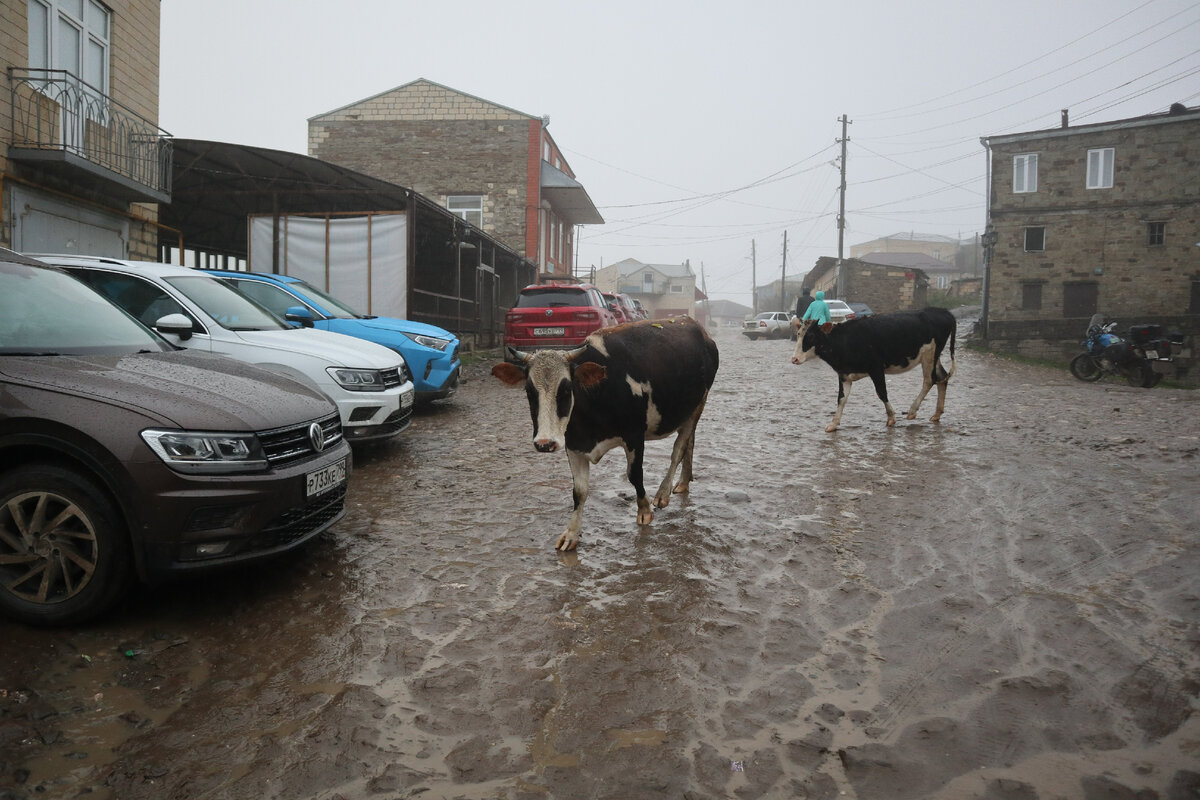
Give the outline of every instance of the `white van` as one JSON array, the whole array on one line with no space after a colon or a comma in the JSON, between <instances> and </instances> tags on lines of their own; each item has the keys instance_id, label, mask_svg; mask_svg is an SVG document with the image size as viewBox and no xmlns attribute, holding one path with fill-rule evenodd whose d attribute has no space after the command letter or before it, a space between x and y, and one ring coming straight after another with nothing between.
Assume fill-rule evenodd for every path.
<instances>
[{"instance_id":1,"label":"white van","mask_svg":"<svg viewBox=\"0 0 1200 800\"><path fill-rule=\"evenodd\" d=\"M351 442L394 436L410 426L415 393L408 367L398 352L354 337L313 329L293 328L222 282L198 270L178 266L95 257L50 254L31 256L68 271L176 345L221 354L299 379L319 388L338 405L345 438Z\"/></svg>"}]
</instances>

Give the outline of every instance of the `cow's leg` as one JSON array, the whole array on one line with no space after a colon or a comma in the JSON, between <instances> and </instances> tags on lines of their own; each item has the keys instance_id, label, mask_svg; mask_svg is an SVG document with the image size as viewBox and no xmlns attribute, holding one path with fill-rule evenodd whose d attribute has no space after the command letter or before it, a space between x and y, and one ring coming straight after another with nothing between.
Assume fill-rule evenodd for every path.
<instances>
[{"instance_id":1,"label":"cow's leg","mask_svg":"<svg viewBox=\"0 0 1200 800\"><path fill-rule=\"evenodd\" d=\"M833 418L830 424L826 427L826 432L832 432L836 430L840 423L843 411L849 396L853 380L848 376L839 375L839 391L837 407Z\"/></svg>"},{"instance_id":2,"label":"cow's leg","mask_svg":"<svg viewBox=\"0 0 1200 800\"><path fill-rule=\"evenodd\" d=\"M882 369L870 374L870 377L875 387L877 396L884 404L887 416L887 427L893 427L896 423L896 415L893 407L888 398L886 386L885 374Z\"/></svg>"},{"instance_id":3,"label":"cow's leg","mask_svg":"<svg viewBox=\"0 0 1200 800\"><path fill-rule=\"evenodd\" d=\"M655 496L654 503L655 508L665 508L669 505L675 473L679 466L685 459L685 453L689 462L694 439L695 428L698 416L695 414L678 429L672 451L672 456L669 468ZM681 480L680 487L675 490L681 492L687 491L687 485L691 479L690 469L685 470L688 482Z\"/></svg>"},{"instance_id":4,"label":"cow's leg","mask_svg":"<svg viewBox=\"0 0 1200 800\"><path fill-rule=\"evenodd\" d=\"M939 367L932 351L927 348L922 352L920 363L923 379L922 389L910 407L906 415L907 420L915 420L919 408L927 394L934 384L934 375Z\"/></svg>"},{"instance_id":5,"label":"cow's leg","mask_svg":"<svg viewBox=\"0 0 1200 800\"><path fill-rule=\"evenodd\" d=\"M945 379L937 383L938 397L937 406L934 415L931 416L930 421L934 422L938 422L943 414L949 376Z\"/></svg>"},{"instance_id":6,"label":"cow's leg","mask_svg":"<svg viewBox=\"0 0 1200 800\"><path fill-rule=\"evenodd\" d=\"M588 496L589 488L590 463L586 455L568 449L567 453L573 480L573 497L574 507L566 529L556 542L556 550L567 551L575 549L579 538L583 508Z\"/></svg>"},{"instance_id":7,"label":"cow's leg","mask_svg":"<svg viewBox=\"0 0 1200 800\"><path fill-rule=\"evenodd\" d=\"M692 431L686 443L681 462L681 472L679 480L672 489L673 493L686 493L689 489L690 483L693 477L693 461L695 434L695 430L702 415L707 399L707 391L704 397L692 418Z\"/></svg>"},{"instance_id":8,"label":"cow's leg","mask_svg":"<svg viewBox=\"0 0 1200 800\"><path fill-rule=\"evenodd\" d=\"M638 512L637 521L639 525L647 525L652 522L654 515L651 505L646 496L643 477L644 440L632 444L626 443L628 458L627 476L631 484L635 489Z\"/></svg>"}]
</instances>

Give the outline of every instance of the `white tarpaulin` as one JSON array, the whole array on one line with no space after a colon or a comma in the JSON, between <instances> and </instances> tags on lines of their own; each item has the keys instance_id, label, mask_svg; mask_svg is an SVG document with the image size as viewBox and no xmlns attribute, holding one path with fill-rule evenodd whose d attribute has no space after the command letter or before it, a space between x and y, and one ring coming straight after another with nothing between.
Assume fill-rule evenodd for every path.
<instances>
[{"instance_id":1,"label":"white tarpaulin","mask_svg":"<svg viewBox=\"0 0 1200 800\"><path fill-rule=\"evenodd\" d=\"M361 313L401 318L407 318L407 217L399 213L383 213L352 217L334 217L290 216L280 217L279 272L302 279L334 296ZM249 270L262 272L272 272L273 216L251 216L250 222Z\"/></svg>"}]
</instances>

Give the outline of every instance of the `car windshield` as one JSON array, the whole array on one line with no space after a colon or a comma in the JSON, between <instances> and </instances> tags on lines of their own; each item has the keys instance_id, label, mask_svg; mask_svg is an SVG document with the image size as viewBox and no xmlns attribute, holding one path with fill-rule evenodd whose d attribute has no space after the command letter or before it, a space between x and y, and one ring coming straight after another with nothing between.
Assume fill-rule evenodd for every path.
<instances>
[{"instance_id":1,"label":"car windshield","mask_svg":"<svg viewBox=\"0 0 1200 800\"><path fill-rule=\"evenodd\" d=\"M284 321L216 278L200 274L165 278L166 282L191 300L223 327L231 331L292 330Z\"/></svg>"},{"instance_id":2,"label":"car windshield","mask_svg":"<svg viewBox=\"0 0 1200 800\"><path fill-rule=\"evenodd\" d=\"M318 300L331 317L343 319L353 319L370 318L369 316L360 314L346 304L303 280L287 284L293 290Z\"/></svg>"},{"instance_id":3,"label":"car windshield","mask_svg":"<svg viewBox=\"0 0 1200 800\"><path fill-rule=\"evenodd\" d=\"M174 349L155 334L86 285L65 273L51 269L0 260L0 355L65 355L124 354L140 352L164 352Z\"/></svg>"},{"instance_id":4,"label":"car windshield","mask_svg":"<svg viewBox=\"0 0 1200 800\"><path fill-rule=\"evenodd\" d=\"M585 306L589 305L586 293L579 290L550 288L550 289L531 290L523 292L519 295L516 308L571 307Z\"/></svg>"}]
</instances>

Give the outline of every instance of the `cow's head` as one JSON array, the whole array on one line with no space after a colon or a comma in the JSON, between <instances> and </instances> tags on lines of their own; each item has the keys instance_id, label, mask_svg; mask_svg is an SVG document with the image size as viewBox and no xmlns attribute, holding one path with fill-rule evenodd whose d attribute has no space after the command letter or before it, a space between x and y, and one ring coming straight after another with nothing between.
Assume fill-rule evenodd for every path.
<instances>
[{"instance_id":1,"label":"cow's head","mask_svg":"<svg viewBox=\"0 0 1200 800\"><path fill-rule=\"evenodd\" d=\"M817 355L816 351L818 346L833 328L832 322L819 325L812 319L801 320L795 317L792 321L793 328L796 333L796 346L791 360L793 364L801 364Z\"/></svg>"},{"instance_id":2,"label":"cow's head","mask_svg":"<svg viewBox=\"0 0 1200 800\"><path fill-rule=\"evenodd\" d=\"M495 365L492 369L493 375L511 387L524 383L534 427L534 447L540 452L553 452L565 447L565 434L575 402L575 388L590 388L606 378L606 368L592 361L576 363L586 349L582 347L571 351L541 350L531 354L509 349L510 361Z\"/></svg>"}]
</instances>

